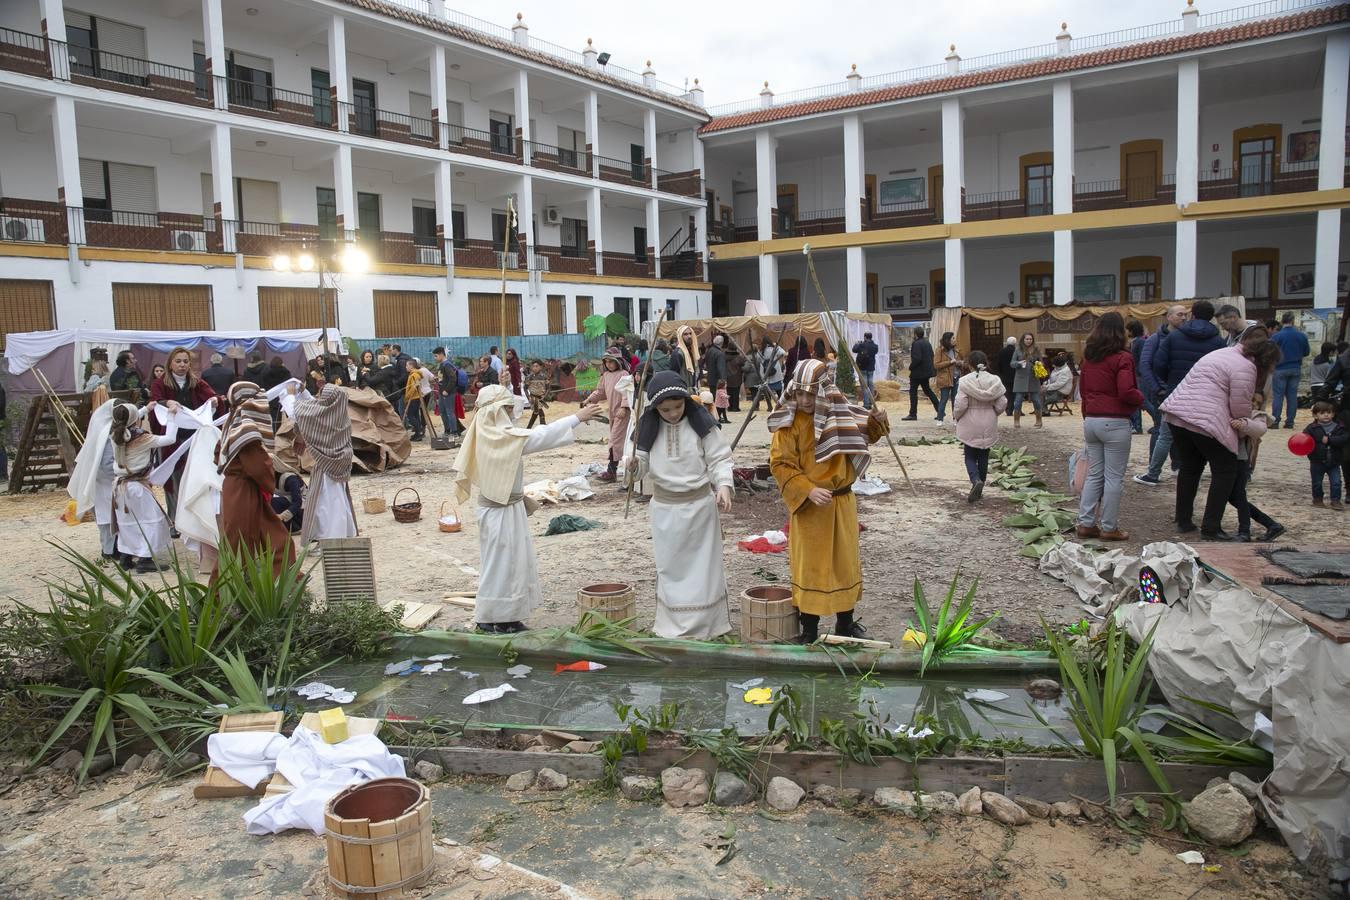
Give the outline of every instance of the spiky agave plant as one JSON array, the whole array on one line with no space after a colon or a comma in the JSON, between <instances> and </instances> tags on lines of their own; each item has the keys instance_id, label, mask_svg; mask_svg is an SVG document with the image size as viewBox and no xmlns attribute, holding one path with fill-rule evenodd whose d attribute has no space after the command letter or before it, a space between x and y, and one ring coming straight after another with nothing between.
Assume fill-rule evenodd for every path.
<instances>
[{"instance_id":1,"label":"spiky agave plant","mask_svg":"<svg viewBox=\"0 0 1350 900\"><path fill-rule=\"evenodd\" d=\"M927 599L919 579L915 577L913 593L913 604L916 623L912 626L925 636L922 649L920 676L922 677L929 666L938 664L942 658L969 642L982 629L999 614L997 613L975 622L969 621L979 580L975 579L953 608L959 576L958 569L940 606L935 610Z\"/></svg>"}]
</instances>

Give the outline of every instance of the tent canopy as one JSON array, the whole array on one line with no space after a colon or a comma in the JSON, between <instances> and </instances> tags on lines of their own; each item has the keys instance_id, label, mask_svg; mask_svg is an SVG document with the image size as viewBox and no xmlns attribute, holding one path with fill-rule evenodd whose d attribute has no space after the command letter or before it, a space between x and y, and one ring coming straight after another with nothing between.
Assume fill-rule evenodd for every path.
<instances>
[{"instance_id":1,"label":"tent canopy","mask_svg":"<svg viewBox=\"0 0 1350 900\"><path fill-rule=\"evenodd\" d=\"M742 351L747 351L765 336L775 339L780 346L790 347L800 335L810 344L817 338L827 337L821 317L830 313L816 312L792 315L761 315L661 321L655 336L673 343L677 331L684 326L690 327L700 344L709 343L715 334L723 334L735 341ZM862 339L864 333L871 333L879 348L875 370L880 373L889 372L889 348L892 319L888 313L836 313L844 319L844 334L850 346Z\"/></svg>"}]
</instances>

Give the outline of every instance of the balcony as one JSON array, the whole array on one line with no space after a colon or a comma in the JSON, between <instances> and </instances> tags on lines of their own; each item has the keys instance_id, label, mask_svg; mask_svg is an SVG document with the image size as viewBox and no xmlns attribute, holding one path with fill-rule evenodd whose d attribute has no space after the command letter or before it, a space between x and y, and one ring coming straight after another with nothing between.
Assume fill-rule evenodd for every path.
<instances>
[{"instance_id":1,"label":"balcony","mask_svg":"<svg viewBox=\"0 0 1350 900\"><path fill-rule=\"evenodd\" d=\"M1175 203L1175 175L1163 174L1160 179L1154 176L1126 179L1113 179L1089 182L1074 182L1073 210L1077 212L1130 208L1155 205L1167 205Z\"/></svg>"},{"instance_id":2,"label":"balcony","mask_svg":"<svg viewBox=\"0 0 1350 900\"><path fill-rule=\"evenodd\" d=\"M604 269L604 274L608 276L634 277L645 278L652 274L649 264L650 257L645 255L639 258L632 254L607 251L603 253Z\"/></svg>"},{"instance_id":3,"label":"balcony","mask_svg":"<svg viewBox=\"0 0 1350 900\"><path fill-rule=\"evenodd\" d=\"M536 245L534 254L545 262L545 271L570 274L594 274L594 265L592 252L584 248L561 246Z\"/></svg>"},{"instance_id":4,"label":"balcony","mask_svg":"<svg viewBox=\"0 0 1350 900\"><path fill-rule=\"evenodd\" d=\"M1251 168L1235 169L1219 169L1200 173L1198 188L1198 199L1202 201L1253 197L1313 191L1318 190L1318 172L1315 164L1309 167L1274 172Z\"/></svg>"},{"instance_id":5,"label":"balcony","mask_svg":"<svg viewBox=\"0 0 1350 900\"><path fill-rule=\"evenodd\" d=\"M591 172L591 156L584 150L567 149L534 141L522 141L528 149L532 167L578 175L589 176Z\"/></svg>"},{"instance_id":6,"label":"balcony","mask_svg":"<svg viewBox=\"0 0 1350 900\"><path fill-rule=\"evenodd\" d=\"M963 221L983 221L1025 217L1035 215L1047 215L1053 211L1048 198L1044 202L1029 204L1025 201L1021 190L1012 191L968 194L963 199Z\"/></svg>"},{"instance_id":7,"label":"balcony","mask_svg":"<svg viewBox=\"0 0 1350 900\"><path fill-rule=\"evenodd\" d=\"M742 216L732 221L719 221L711 223L709 227L708 240L710 244L724 244L753 241L758 240L757 216Z\"/></svg>"},{"instance_id":8,"label":"balcony","mask_svg":"<svg viewBox=\"0 0 1350 900\"><path fill-rule=\"evenodd\" d=\"M651 178L649 168L645 162L640 163L595 155L599 165L599 176L601 180L640 187L651 187Z\"/></svg>"},{"instance_id":9,"label":"balcony","mask_svg":"<svg viewBox=\"0 0 1350 900\"><path fill-rule=\"evenodd\" d=\"M774 232L774 237L802 237L845 232L844 208L823 210L803 211L795 216L780 211Z\"/></svg>"},{"instance_id":10,"label":"balcony","mask_svg":"<svg viewBox=\"0 0 1350 900\"><path fill-rule=\"evenodd\" d=\"M914 201L903 203L878 205L872 214L864 218L863 231L921 226L937 224L940 220L939 212L925 201Z\"/></svg>"}]
</instances>

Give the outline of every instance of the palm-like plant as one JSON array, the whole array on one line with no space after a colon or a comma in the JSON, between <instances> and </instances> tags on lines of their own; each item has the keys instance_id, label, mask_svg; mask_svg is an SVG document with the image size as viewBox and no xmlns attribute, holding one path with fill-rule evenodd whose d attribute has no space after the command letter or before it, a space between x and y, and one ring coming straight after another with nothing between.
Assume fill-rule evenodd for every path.
<instances>
[{"instance_id":1,"label":"palm-like plant","mask_svg":"<svg viewBox=\"0 0 1350 900\"><path fill-rule=\"evenodd\" d=\"M924 635L920 673L921 678L928 667L936 664L945 656L969 642L982 629L999 614L997 613L976 622L969 621L978 582L977 577L953 609L959 571L954 575L942 604L935 611L931 606L917 577L914 582L913 603L917 625L911 626Z\"/></svg>"}]
</instances>

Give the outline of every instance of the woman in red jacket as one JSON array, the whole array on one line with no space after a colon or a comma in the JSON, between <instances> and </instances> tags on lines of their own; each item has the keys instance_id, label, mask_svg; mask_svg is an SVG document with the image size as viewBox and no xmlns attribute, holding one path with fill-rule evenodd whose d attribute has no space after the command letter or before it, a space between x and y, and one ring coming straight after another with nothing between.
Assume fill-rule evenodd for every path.
<instances>
[{"instance_id":1,"label":"woman in red jacket","mask_svg":"<svg viewBox=\"0 0 1350 900\"><path fill-rule=\"evenodd\" d=\"M1143 397L1137 386L1132 354L1128 351L1123 317L1118 313L1109 311L1099 318L1087 340L1080 372L1081 411L1084 418L1084 437L1090 470L1083 487L1077 522L1077 535L1111 541L1127 541L1128 534L1118 528L1118 512L1131 441L1131 415L1143 405Z\"/></svg>"},{"instance_id":2,"label":"woman in red jacket","mask_svg":"<svg viewBox=\"0 0 1350 900\"><path fill-rule=\"evenodd\" d=\"M218 412L219 400L210 385L193 373L191 368L192 354L187 348L179 347L171 350L166 361L167 370L163 376L150 384L150 395L152 400L167 405L170 401L177 402L184 410L195 410L209 400L215 399ZM164 485L164 490L168 516L172 523L175 515L178 486L186 466L187 458L186 454L177 462L172 476ZM179 431L177 439L172 446L163 450L161 458L167 458L196 432L184 429ZM151 418L152 430L157 434L164 434L164 427Z\"/></svg>"}]
</instances>

